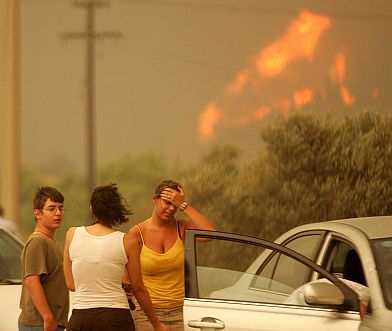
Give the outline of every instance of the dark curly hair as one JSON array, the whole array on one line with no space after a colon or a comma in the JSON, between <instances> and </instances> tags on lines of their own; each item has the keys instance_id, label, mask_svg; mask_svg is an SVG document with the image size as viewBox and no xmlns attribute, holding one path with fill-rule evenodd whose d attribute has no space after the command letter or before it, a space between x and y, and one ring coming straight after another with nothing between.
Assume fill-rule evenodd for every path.
<instances>
[{"instance_id":1,"label":"dark curly hair","mask_svg":"<svg viewBox=\"0 0 392 331\"><path fill-rule=\"evenodd\" d=\"M118 191L116 184L109 184L96 187L93 192L91 198L90 202L92 210L92 215L95 221L102 224L109 226L117 226L127 222L129 220L128 217L134 213L127 207L127 202Z\"/></svg>"},{"instance_id":2,"label":"dark curly hair","mask_svg":"<svg viewBox=\"0 0 392 331\"><path fill-rule=\"evenodd\" d=\"M180 192L179 187L181 187L181 186L178 182L172 181L174 180L164 179L166 180L162 180L157 186L154 192L155 197L159 197L162 192L165 188L170 188L178 191L179 192Z\"/></svg>"}]
</instances>

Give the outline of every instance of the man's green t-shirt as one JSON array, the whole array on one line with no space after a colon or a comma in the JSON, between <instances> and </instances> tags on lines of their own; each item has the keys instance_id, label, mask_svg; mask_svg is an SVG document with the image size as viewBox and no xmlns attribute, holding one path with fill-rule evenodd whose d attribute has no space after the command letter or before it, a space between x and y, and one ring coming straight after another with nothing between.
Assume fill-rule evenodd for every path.
<instances>
[{"instance_id":1,"label":"man's green t-shirt","mask_svg":"<svg viewBox=\"0 0 392 331\"><path fill-rule=\"evenodd\" d=\"M28 239L22 253L22 258L23 282L26 276L33 275L39 275L49 305L56 321L59 326L66 326L68 318L69 306L69 292L65 280L63 268L63 255L61 249L55 241L42 234L37 233L33 233ZM43 320L41 316L33 303L24 283L23 283L20 304L22 311L19 317L19 322L25 325L38 326L43 326Z\"/></svg>"}]
</instances>

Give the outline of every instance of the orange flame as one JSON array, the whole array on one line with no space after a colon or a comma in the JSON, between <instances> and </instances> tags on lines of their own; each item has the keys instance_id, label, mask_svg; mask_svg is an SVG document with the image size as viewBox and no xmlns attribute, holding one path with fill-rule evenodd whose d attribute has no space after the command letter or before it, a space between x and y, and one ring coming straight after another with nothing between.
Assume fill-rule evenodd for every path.
<instances>
[{"instance_id":1,"label":"orange flame","mask_svg":"<svg viewBox=\"0 0 392 331\"><path fill-rule=\"evenodd\" d=\"M316 48L323 32L330 27L332 21L327 17L302 10L297 18L290 23L285 34L280 38L265 47L254 57L249 66L238 72L232 82L226 86L219 100L214 100L200 113L198 133L201 141L206 142L214 136L214 131L218 125L222 125L223 113L225 119L224 124L228 126L244 126L255 120L261 120L273 111L277 111L287 114L293 106L299 108L312 101L314 96L314 91L308 87L282 96L279 88L269 93L263 89L268 81L279 75L292 63L297 60L304 59L311 62ZM245 106L240 98L244 98L245 93L251 94L250 102L255 102L263 104ZM237 103L235 98L240 99Z\"/></svg>"},{"instance_id":2,"label":"orange flame","mask_svg":"<svg viewBox=\"0 0 392 331\"><path fill-rule=\"evenodd\" d=\"M307 87L306 87L301 90L298 90L293 93L293 99L295 107L298 109L302 108L305 105L311 102L313 98L314 94L313 90L311 88Z\"/></svg>"},{"instance_id":3,"label":"orange flame","mask_svg":"<svg viewBox=\"0 0 392 331\"><path fill-rule=\"evenodd\" d=\"M290 25L285 36L279 40L271 44L261 51L256 60L256 64L258 69L261 74L267 77L275 76L281 73L286 66L292 61L299 58L305 58L312 61L315 48L322 33L330 26L330 22L329 18L311 13L307 11L301 11L298 19L293 21Z\"/></svg>"},{"instance_id":4,"label":"orange flame","mask_svg":"<svg viewBox=\"0 0 392 331\"><path fill-rule=\"evenodd\" d=\"M340 51L335 57L334 63L331 69L330 74L330 75L332 82L337 83L341 83L345 80L346 70L346 57L344 53Z\"/></svg>"},{"instance_id":5,"label":"orange flame","mask_svg":"<svg viewBox=\"0 0 392 331\"><path fill-rule=\"evenodd\" d=\"M352 106L355 102L356 101L356 97L353 95L352 94L349 89L345 86L341 86L340 91L343 102L348 106Z\"/></svg>"},{"instance_id":6,"label":"orange flame","mask_svg":"<svg viewBox=\"0 0 392 331\"><path fill-rule=\"evenodd\" d=\"M249 77L249 71L245 70L238 73L237 74L235 79L226 89L226 93L230 95L236 95L240 93L243 89Z\"/></svg>"},{"instance_id":7,"label":"orange flame","mask_svg":"<svg viewBox=\"0 0 392 331\"><path fill-rule=\"evenodd\" d=\"M256 119L260 120L265 118L271 111L271 108L267 106L261 106L254 114Z\"/></svg>"},{"instance_id":8,"label":"orange flame","mask_svg":"<svg viewBox=\"0 0 392 331\"><path fill-rule=\"evenodd\" d=\"M261 107L252 113L248 115L246 114L238 118L237 123L238 126L244 126L249 124L255 120L261 120L265 118L271 111L271 108L267 106L263 106Z\"/></svg>"},{"instance_id":9,"label":"orange flame","mask_svg":"<svg viewBox=\"0 0 392 331\"><path fill-rule=\"evenodd\" d=\"M379 88L378 87L374 87L372 90L372 96L374 99L378 99L379 98L381 93Z\"/></svg>"},{"instance_id":10,"label":"orange flame","mask_svg":"<svg viewBox=\"0 0 392 331\"><path fill-rule=\"evenodd\" d=\"M217 108L216 104L215 103L211 103L211 104L207 106L205 110L201 113L199 121L199 136L201 137L201 141L206 140L212 137L213 135L214 129L217 123L221 117L221 114Z\"/></svg>"},{"instance_id":11,"label":"orange flame","mask_svg":"<svg viewBox=\"0 0 392 331\"><path fill-rule=\"evenodd\" d=\"M346 55L342 52L336 53L335 59L330 71L330 75L331 81L340 85L340 93L343 103L348 106L352 106L355 102L356 98L344 83L346 76Z\"/></svg>"}]
</instances>

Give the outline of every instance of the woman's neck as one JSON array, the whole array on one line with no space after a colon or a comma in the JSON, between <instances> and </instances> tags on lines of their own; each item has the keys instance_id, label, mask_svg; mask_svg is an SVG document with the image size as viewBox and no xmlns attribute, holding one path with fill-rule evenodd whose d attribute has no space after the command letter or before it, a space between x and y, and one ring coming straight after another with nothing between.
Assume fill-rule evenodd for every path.
<instances>
[{"instance_id":1,"label":"woman's neck","mask_svg":"<svg viewBox=\"0 0 392 331\"><path fill-rule=\"evenodd\" d=\"M173 218L170 220L165 220L160 218L156 215L153 214L148 220L147 218L147 223L148 223L153 226L159 228L163 228L172 227L176 222L175 218Z\"/></svg>"},{"instance_id":2,"label":"woman's neck","mask_svg":"<svg viewBox=\"0 0 392 331\"><path fill-rule=\"evenodd\" d=\"M111 233L115 231L111 226L107 225L98 222L91 225L86 226L86 229L88 229L88 232L94 235L105 235Z\"/></svg>"}]
</instances>

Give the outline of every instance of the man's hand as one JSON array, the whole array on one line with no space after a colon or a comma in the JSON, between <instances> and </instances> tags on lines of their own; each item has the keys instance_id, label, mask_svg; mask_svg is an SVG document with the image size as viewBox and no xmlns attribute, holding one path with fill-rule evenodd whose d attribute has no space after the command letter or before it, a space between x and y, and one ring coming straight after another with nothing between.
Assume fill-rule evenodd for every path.
<instances>
[{"instance_id":1,"label":"man's hand","mask_svg":"<svg viewBox=\"0 0 392 331\"><path fill-rule=\"evenodd\" d=\"M56 320L55 322L54 318L50 318L52 319L44 320L44 331L57 331L58 326L57 325Z\"/></svg>"}]
</instances>

